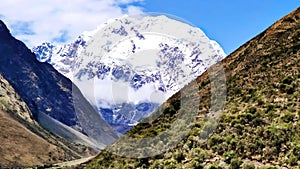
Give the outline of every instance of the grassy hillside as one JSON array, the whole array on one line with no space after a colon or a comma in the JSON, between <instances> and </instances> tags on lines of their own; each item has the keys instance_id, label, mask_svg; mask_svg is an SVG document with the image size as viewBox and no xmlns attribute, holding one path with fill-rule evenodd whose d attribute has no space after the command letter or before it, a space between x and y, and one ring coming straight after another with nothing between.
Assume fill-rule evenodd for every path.
<instances>
[{"instance_id":1,"label":"grassy hillside","mask_svg":"<svg viewBox=\"0 0 300 169\"><path fill-rule=\"evenodd\" d=\"M259 168L300 168L300 162L300 86L300 7L293 12L277 22L268 29L242 46L221 62L225 69L227 93L225 108L218 124L214 123L206 123L206 119L210 117L209 110L211 99L211 85L208 71L180 92L188 91L186 97L196 99L200 96L199 109L184 109L177 104L181 101L180 93L175 95L156 112L152 116L163 112L156 120L152 121L153 117L146 119L126 134L133 138L145 138L151 136L158 136L168 129L177 118L181 112L193 111L199 113L194 116L194 121L186 125L191 128L188 135L173 148L162 154L146 158L127 158L109 153L114 149L120 149L124 152L129 151L133 145L142 144L141 142L131 142L126 139L121 139L105 151L102 152L93 160L85 168L210 168L242 168L246 169ZM163 140L151 145L149 151L178 140ZM206 142L205 139L213 128L217 128ZM191 91L196 87L197 91Z\"/></svg>"}]
</instances>

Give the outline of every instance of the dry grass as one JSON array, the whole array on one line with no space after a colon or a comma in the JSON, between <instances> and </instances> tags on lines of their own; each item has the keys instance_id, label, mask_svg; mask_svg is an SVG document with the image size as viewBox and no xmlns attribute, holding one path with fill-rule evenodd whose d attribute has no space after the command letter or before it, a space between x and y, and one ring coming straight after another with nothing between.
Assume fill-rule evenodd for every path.
<instances>
[{"instance_id":1,"label":"dry grass","mask_svg":"<svg viewBox=\"0 0 300 169\"><path fill-rule=\"evenodd\" d=\"M24 126L14 119L6 112L0 110L0 136L1 140L0 153L0 164L4 167L31 166L40 165L48 163L52 163L59 162L60 153L55 146L49 143L40 137L33 133Z\"/></svg>"}]
</instances>

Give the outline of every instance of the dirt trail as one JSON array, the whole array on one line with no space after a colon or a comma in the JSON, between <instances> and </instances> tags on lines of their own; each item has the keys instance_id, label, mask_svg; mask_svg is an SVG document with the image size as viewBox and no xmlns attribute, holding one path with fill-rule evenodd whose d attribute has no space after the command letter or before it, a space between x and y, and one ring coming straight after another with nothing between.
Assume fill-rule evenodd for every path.
<instances>
[{"instance_id":1,"label":"dirt trail","mask_svg":"<svg viewBox=\"0 0 300 169\"><path fill-rule=\"evenodd\" d=\"M50 167L51 169L66 168L78 165L86 162L96 157L94 156L90 156L92 157L88 157L75 160L71 161L64 162L55 164L51 167Z\"/></svg>"}]
</instances>

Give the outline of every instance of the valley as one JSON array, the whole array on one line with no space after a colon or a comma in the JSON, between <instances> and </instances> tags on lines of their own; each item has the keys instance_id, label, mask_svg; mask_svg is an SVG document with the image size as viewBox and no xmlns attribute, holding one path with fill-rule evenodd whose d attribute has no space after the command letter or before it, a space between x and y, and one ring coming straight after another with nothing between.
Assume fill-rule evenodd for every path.
<instances>
[{"instance_id":1,"label":"valley","mask_svg":"<svg viewBox=\"0 0 300 169\"><path fill-rule=\"evenodd\" d=\"M217 42L208 38L202 30L185 23L180 23L165 16L151 16L132 18L128 17L112 20L93 31L85 32L72 42L64 45L56 45L47 42L35 47L31 50L22 42L13 37L4 23L0 20L0 158L0 168L74 168L79 169L140 168L167 169L184 168L207 169L296 169L300 168L300 17L300 7L278 21L227 56ZM172 32L161 27L163 24L188 30L183 33L179 31ZM139 57L157 55L153 59ZM159 36L151 31L162 31ZM179 36L170 36L173 33Z\"/></svg>"}]
</instances>

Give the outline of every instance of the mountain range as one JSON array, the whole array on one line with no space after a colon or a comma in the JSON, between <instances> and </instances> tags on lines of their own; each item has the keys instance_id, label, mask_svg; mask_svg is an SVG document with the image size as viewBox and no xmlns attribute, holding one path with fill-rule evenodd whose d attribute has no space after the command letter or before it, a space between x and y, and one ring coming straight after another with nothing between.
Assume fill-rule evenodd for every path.
<instances>
[{"instance_id":1,"label":"mountain range","mask_svg":"<svg viewBox=\"0 0 300 169\"><path fill-rule=\"evenodd\" d=\"M94 77L96 72L88 67L98 68L97 78L103 85L105 78L113 81L124 80L136 91L148 85L153 85L155 89L150 89L150 93L161 91L167 97L178 90L182 86L176 86L174 79L172 83L165 84L161 83L164 79L160 76L171 71L175 63L180 63L176 60L184 61L185 67L192 66L192 73L181 81L188 82L208 68L212 64L219 61L225 57L223 50L215 41L209 40L201 30L187 25L192 31L200 33L200 40L203 44L201 50L194 46L197 50L188 57L178 50L183 47L175 46L171 39L167 42L159 40L157 44L164 60L168 62L168 56L172 55L177 56L170 59L169 67L165 67L163 74L158 74L157 69L136 69L128 68L127 62L121 65L113 64L123 59L114 56L109 58L104 62L98 59L93 61L89 58L83 58L89 61L86 65L79 61L81 52L85 50L88 40L97 33L98 29L93 32L86 32L73 43L58 48L48 43L33 49L34 53L29 50L24 43L14 38L3 22L0 20L0 57L1 63L0 67L1 83L4 88L1 96L2 114L3 119L0 125L4 128L10 123L14 124L1 132L6 139L2 149L1 167L27 167L45 164L45 167L54 163L80 158L93 154L114 142L121 135L114 130L124 133L128 130L141 118L147 116L155 110L163 100L159 102L152 102L148 100L138 99L133 102L126 102L112 103L107 107L100 103L108 104L111 100L99 100L91 102L92 98L84 96L76 85L72 83L71 79L81 87L79 82L84 78ZM133 26L138 27L139 21L133 21L124 27L124 31L133 32L139 37L149 37L129 28ZM141 41L126 47L130 49L135 46L139 49L146 47ZM170 19L160 16L157 23L153 21L152 25L157 25ZM74 66L81 67L73 78L68 75L74 71ZM117 31L116 35L125 35ZM111 73L106 78L107 70ZM50 147L43 151L42 147ZM80 88L85 93L85 88ZM12 138L17 140L11 142ZM140 93L145 92L144 88ZM127 79L123 78L128 75Z\"/></svg>"},{"instance_id":2,"label":"mountain range","mask_svg":"<svg viewBox=\"0 0 300 169\"><path fill-rule=\"evenodd\" d=\"M9 144L9 139L2 150L5 155L10 149L14 148L13 155L9 155L9 160L6 156L2 156L1 163L5 167L9 166L20 167L54 163L79 158L93 154L109 145L117 139L121 135L114 130L124 133L131 128L130 124L136 122L141 118L153 112L163 100L159 102L153 102L142 100L135 100L135 103L129 102L121 102L117 104L110 105L110 107L100 105L92 105L87 101L92 99L90 97L85 98L75 84L68 79L68 75L75 65L82 67L75 76L77 80L71 79L75 82L79 82L84 75L96 74L90 69L86 69L90 64L96 66L98 72L104 72L97 76L99 80L103 80L105 75L105 70L109 70L111 74L108 78L115 80L122 79L129 71L128 81L133 89L137 90L151 83L158 86L148 92L161 91L170 94L176 92L175 87L171 88L171 83L167 84L159 84L162 80L156 69L146 69L142 70L128 69L125 62L123 65L111 64L111 62L116 62L121 59L117 57L111 57L106 63L96 59L97 63L91 61L89 57L84 59L90 60L87 65L74 61L81 59L78 53L86 48L86 44L93 33L89 32L81 36L73 43L65 45L57 51L57 47L47 43L32 50L39 53L34 54L20 41L14 38L1 20L0 25L0 45L1 59L0 71L3 83L12 87L4 88L2 101L3 107L3 116L15 125L8 129L3 131L2 135L13 134L8 131L20 131L25 138L19 140L24 147L24 151L17 152L19 147L14 144ZM193 67L193 76L189 77L190 80L198 74L205 70L210 65L224 58L225 54L217 43L208 39L200 29L192 28L192 30L197 31L201 34L200 40L206 43L202 44L210 50L212 55L206 55L201 53L209 52L202 49L190 56L192 58L181 58L180 51L176 51L178 46L173 47L171 41L164 44L161 40L157 43L166 51L172 52L164 55L166 61L168 55L172 54L186 61L185 66L191 64ZM30 149L34 145L24 143L30 137L38 144L35 145L38 151L26 154L26 150ZM132 24L127 25L124 30L129 32L129 26L137 26L137 21ZM13 159L21 158L25 154L29 157L16 162ZM40 152L43 146L51 146L47 151ZM135 44L138 48L145 47L142 42ZM158 21L163 22L169 20L162 16ZM108 103L110 100L97 100L97 103L101 102ZM1 122L2 127L8 125L6 121ZM117 119L113 119L117 113L120 115ZM179 58L174 58L170 63L175 62ZM171 67L167 67L165 71L170 71ZM22 104L21 108L14 106L15 105ZM17 136L12 135L8 138L12 139ZM11 97L15 95L19 96L16 99ZM205 60L198 60L204 56ZM147 35L138 34L147 38ZM61 70L70 70L68 73ZM183 80L188 82L188 77ZM129 120L134 116L134 121ZM40 158L40 160L32 160L36 158ZM85 92L85 88L82 88L83 92ZM133 46L129 45L128 49ZM160 24L153 22L152 24ZM57 62L53 62L56 58ZM97 67L103 64L104 66Z\"/></svg>"}]
</instances>

